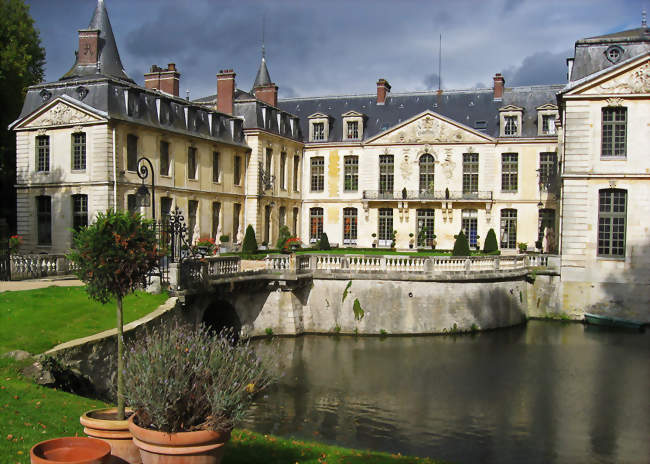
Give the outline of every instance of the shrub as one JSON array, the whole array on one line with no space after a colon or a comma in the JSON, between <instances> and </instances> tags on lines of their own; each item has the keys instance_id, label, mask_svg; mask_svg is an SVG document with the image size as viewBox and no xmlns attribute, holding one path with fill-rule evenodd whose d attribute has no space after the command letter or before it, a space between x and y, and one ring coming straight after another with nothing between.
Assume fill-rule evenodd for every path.
<instances>
[{"instance_id":1,"label":"shrub","mask_svg":"<svg viewBox=\"0 0 650 464\"><path fill-rule=\"evenodd\" d=\"M323 232L320 239L318 248L321 250L329 250L331 249L329 241L326 233L324 232Z\"/></svg>"},{"instance_id":2,"label":"shrub","mask_svg":"<svg viewBox=\"0 0 650 464\"><path fill-rule=\"evenodd\" d=\"M267 388L275 380L266 363L248 344L234 341L232 331L224 331L218 334L211 333L204 325L197 329L185 327L170 330L161 326L154 329L128 347L125 360L126 396L129 404L136 412L138 426L169 433L201 429L227 432L232 430L242 419L257 393Z\"/></svg>"},{"instance_id":3,"label":"shrub","mask_svg":"<svg viewBox=\"0 0 650 464\"><path fill-rule=\"evenodd\" d=\"M300 249L301 247L301 241L299 237L290 237L284 244L282 251L288 253L294 248L296 248Z\"/></svg>"},{"instance_id":4,"label":"shrub","mask_svg":"<svg viewBox=\"0 0 650 464\"><path fill-rule=\"evenodd\" d=\"M220 242L224 243L228 243L230 240L230 239L229 235L221 235L220 238Z\"/></svg>"},{"instance_id":5,"label":"shrub","mask_svg":"<svg viewBox=\"0 0 650 464\"><path fill-rule=\"evenodd\" d=\"M470 251L469 244L467 238L463 232L461 231L456 237L453 250L452 252L452 256L470 256Z\"/></svg>"},{"instance_id":6,"label":"shrub","mask_svg":"<svg viewBox=\"0 0 650 464\"><path fill-rule=\"evenodd\" d=\"M95 222L74 233L71 251L67 256L76 266L75 275L86 284L85 288L90 298L104 304L115 296L117 308L117 379L118 419L124 419L124 413L123 344L123 321L122 298L145 283L148 275L158 262L159 256L154 223L144 219L136 213L109 210L105 213L99 213Z\"/></svg>"},{"instance_id":7,"label":"shrub","mask_svg":"<svg viewBox=\"0 0 650 464\"><path fill-rule=\"evenodd\" d=\"M255 253L258 249L258 245L253 227L249 224L246 229L245 235L242 246L242 254L246 255L250 255Z\"/></svg>"},{"instance_id":8,"label":"shrub","mask_svg":"<svg viewBox=\"0 0 650 464\"><path fill-rule=\"evenodd\" d=\"M528 246L527 243L523 242L519 242L517 245L520 252L523 253L527 250Z\"/></svg>"},{"instance_id":9,"label":"shrub","mask_svg":"<svg viewBox=\"0 0 650 464\"><path fill-rule=\"evenodd\" d=\"M490 228L487 234L484 244L483 252L487 254L488 253L493 253L498 250L498 244L495 233L494 229Z\"/></svg>"},{"instance_id":10,"label":"shrub","mask_svg":"<svg viewBox=\"0 0 650 464\"><path fill-rule=\"evenodd\" d=\"M283 225L285 226L280 227L278 237L278 239L276 243L276 248L280 250L282 250L287 240L291 237L291 233L288 227L289 226Z\"/></svg>"}]
</instances>

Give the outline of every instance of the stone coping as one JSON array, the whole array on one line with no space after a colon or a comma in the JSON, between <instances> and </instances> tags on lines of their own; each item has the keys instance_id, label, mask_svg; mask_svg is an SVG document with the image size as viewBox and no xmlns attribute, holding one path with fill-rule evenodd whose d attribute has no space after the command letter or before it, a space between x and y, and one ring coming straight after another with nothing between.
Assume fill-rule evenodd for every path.
<instances>
[{"instance_id":1,"label":"stone coping","mask_svg":"<svg viewBox=\"0 0 650 464\"><path fill-rule=\"evenodd\" d=\"M77 346L100 341L107 338L113 337L117 335L117 328L113 328L96 334L68 341L58 345L43 353L43 354L48 355L56 354L60 351ZM171 297L152 312L146 315L141 318L124 325L123 330L125 333L145 324L172 310L176 307L178 301L178 297Z\"/></svg>"}]
</instances>

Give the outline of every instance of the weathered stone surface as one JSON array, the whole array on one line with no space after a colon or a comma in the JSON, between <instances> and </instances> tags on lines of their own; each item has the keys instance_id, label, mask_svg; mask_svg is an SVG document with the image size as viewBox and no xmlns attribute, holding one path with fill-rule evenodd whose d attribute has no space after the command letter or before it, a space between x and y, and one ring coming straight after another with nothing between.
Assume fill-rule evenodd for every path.
<instances>
[{"instance_id":1,"label":"weathered stone surface","mask_svg":"<svg viewBox=\"0 0 650 464\"><path fill-rule=\"evenodd\" d=\"M30 378L37 384L47 386L55 384L55 378L52 372L43 367L42 363L37 361L23 369L22 373L25 377Z\"/></svg>"},{"instance_id":2,"label":"weathered stone surface","mask_svg":"<svg viewBox=\"0 0 650 464\"><path fill-rule=\"evenodd\" d=\"M22 350L14 350L6 353L1 356L4 358L11 358L17 361L21 361L29 358L32 356L29 352Z\"/></svg>"}]
</instances>

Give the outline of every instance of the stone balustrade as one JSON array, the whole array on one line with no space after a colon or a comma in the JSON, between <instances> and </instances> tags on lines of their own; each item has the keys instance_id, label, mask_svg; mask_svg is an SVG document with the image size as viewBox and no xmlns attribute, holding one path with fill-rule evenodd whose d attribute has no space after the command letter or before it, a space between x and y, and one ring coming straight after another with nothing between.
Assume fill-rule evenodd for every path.
<instances>
[{"instance_id":1,"label":"stone balustrade","mask_svg":"<svg viewBox=\"0 0 650 464\"><path fill-rule=\"evenodd\" d=\"M10 256L11 280L22 280L64 275L72 273L75 268L74 264L63 255L24 255L16 254Z\"/></svg>"}]
</instances>

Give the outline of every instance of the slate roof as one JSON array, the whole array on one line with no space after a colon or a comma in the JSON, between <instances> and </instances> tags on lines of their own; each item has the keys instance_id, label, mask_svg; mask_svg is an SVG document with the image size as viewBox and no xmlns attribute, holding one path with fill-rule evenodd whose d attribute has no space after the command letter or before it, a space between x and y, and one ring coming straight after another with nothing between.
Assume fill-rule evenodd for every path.
<instances>
[{"instance_id":1,"label":"slate roof","mask_svg":"<svg viewBox=\"0 0 650 464\"><path fill-rule=\"evenodd\" d=\"M575 45L574 60L570 78L570 81L577 81L587 76L612 66L628 59L650 52L650 28L646 27L639 28L578 40ZM619 46L622 52L620 58L616 61L610 61L605 52L612 46Z\"/></svg>"},{"instance_id":2,"label":"slate roof","mask_svg":"<svg viewBox=\"0 0 650 464\"><path fill-rule=\"evenodd\" d=\"M277 102L280 108L299 117L303 134L309 134L308 126L309 122L308 117L316 113L322 113L330 116L330 129L328 142L342 141L343 131L342 115L352 110L365 115L363 140L367 140L427 110L434 112L494 137L499 137L499 108L509 105L514 105L524 108L522 132L522 137L537 137L537 107L547 103L556 104L556 93L562 89L563 85L547 85L506 88L502 100L494 100L493 89L451 90L443 90L441 94L435 91L389 94L384 105L377 105L376 94L362 95L284 99Z\"/></svg>"},{"instance_id":3,"label":"slate roof","mask_svg":"<svg viewBox=\"0 0 650 464\"><path fill-rule=\"evenodd\" d=\"M253 90L259 87L267 86L272 84L272 82L268 70L266 63L265 57L263 55L262 58L261 63L259 68L252 88Z\"/></svg>"},{"instance_id":4,"label":"slate roof","mask_svg":"<svg viewBox=\"0 0 650 464\"><path fill-rule=\"evenodd\" d=\"M106 7L103 0L98 0L93 16L87 29L97 29L100 31L99 36L98 65L79 65L78 56L73 67L59 80L64 80L94 77L108 77L127 81L133 83L134 82L126 73L122 64L117 47Z\"/></svg>"}]
</instances>

